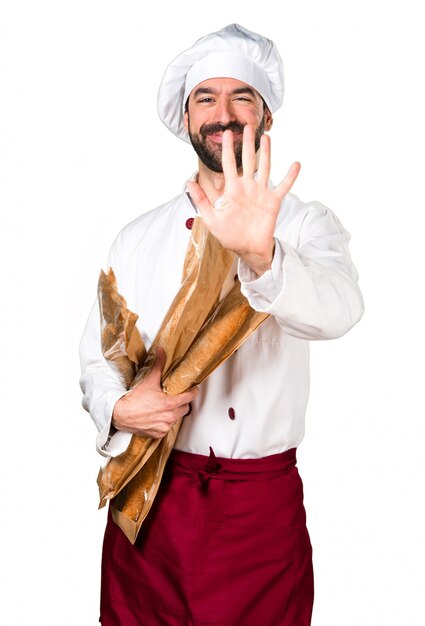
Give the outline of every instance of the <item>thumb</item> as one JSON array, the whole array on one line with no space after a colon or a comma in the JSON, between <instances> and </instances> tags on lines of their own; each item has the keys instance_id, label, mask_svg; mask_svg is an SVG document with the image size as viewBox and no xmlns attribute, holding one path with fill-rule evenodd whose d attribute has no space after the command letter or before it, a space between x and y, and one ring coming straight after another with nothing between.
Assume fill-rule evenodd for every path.
<instances>
[{"instance_id":1,"label":"thumb","mask_svg":"<svg viewBox=\"0 0 425 626\"><path fill-rule=\"evenodd\" d=\"M213 210L213 208L207 196L201 186L197 182L191 181L187 183L187 188L192 199L203 217L208 219Z\"/></svg>"},{"instance_id":2,"label":"thumb","mask_svg":"<svg viewBox=\"0 0 425 626\"><path fill-rule=\"evenodd\" d=\"M282 199L289 192L293 185L299 173L302 165L298 162L294 162L289 169L287 174L283 181L275 188L276 193L277 193L279 198Z\"/></svg>"}]
</instances>

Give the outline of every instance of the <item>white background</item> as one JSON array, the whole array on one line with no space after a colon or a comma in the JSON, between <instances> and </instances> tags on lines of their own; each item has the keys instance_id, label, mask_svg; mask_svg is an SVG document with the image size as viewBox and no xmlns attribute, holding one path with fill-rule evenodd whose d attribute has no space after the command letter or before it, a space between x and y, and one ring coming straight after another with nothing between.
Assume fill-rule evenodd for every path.
<instances>
[{"instance_id":1,"label":"white background","mask_svg":"<svg viewBox=\"0 0 425 626\"><path fill-rule=\"evenodd\" d=\"M300 160L303 167L293 191L305 201L318 200L332 208L352 235L351 252L359 273L367 310L363 319L344 339L312 344L312 385L305 438L298 455L314 556L316 595L313 626L422 626L425 622L424 458L423 223L424 82L421 1L309 0L269 2L227 1L170 3L131 1L25 1L2 2L0 13L1 304L1 588L0 622L9 626L29 624L48 626L93 626L97 623L101 544L106 511L97 512L95 428L80 405L78 343L95 294L98 275L117 232L134 217L176 196L197 165L191 147L170 134L156 116L156 91L166 64L201 36L235 21L276 41L285 65L286 97L272 130L273 179L277 184L293 160Z\"/></svg>"}]
</instances>

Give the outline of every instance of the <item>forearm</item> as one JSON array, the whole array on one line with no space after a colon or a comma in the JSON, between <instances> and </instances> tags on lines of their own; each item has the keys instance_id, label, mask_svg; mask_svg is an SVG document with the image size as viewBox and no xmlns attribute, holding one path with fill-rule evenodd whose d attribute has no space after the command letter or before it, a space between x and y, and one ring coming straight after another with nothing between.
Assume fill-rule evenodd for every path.
<instances>
[{"instance_id":1,"label":"forearm","mask_svg":"<svg viewBox=\"0 0 425 626\"><path fill-rule=\"evenodd\" d=\"M276 246L271 269L259 277L244 263L240 260L239 271L242 291L254 309L269 313L275 317L279 325L289 334L305 339L331 339L343 335L361 318L364 309L363 300L357 282L357 272L351 260L348 250L349 235L331 212L324 211L321 207L313 218L309 217L300 236L299 250L283 241L281 232L276 239Z\"/></svg>"},{"instance_id":2,"label":"forearm","mask_svg":"<svg viewBox=\"0 0 425 626\"><path fill-rule=\"evenodd\" d=\"M121 379L119 373L107 362L102 353L100 340L99 308L97 298L88 319L80 344L80 357L81 369L80 386L83 393L82 404L85 410L89 412L99 432L97 437L96 444L98 452L105 456L115 456L125 450L128 444L124 437L115 437L111 443L110 433L113 409L118 399L128 392Z\"/></svg>"}]
</instances>

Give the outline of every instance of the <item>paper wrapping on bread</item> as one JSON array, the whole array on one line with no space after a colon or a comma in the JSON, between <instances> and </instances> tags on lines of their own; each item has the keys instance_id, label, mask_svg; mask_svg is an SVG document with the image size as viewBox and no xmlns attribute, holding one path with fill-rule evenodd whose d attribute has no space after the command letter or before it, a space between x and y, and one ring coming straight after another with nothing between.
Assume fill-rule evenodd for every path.
<instances>
[{"instance_id":1,"label":"paper wrapping on bread","mask_svg":"<svg viewBox=\"0 0 425 626\"><path fill-rule=\"evenodd\" d=\"M106 359L114 363L120 374L123 382L128 390L138 370L139 364L145 361L146 350L140 334L136 326L138 316L127 308L126 301L118 292L115 276L111 268L107 275L101 270L98 286L98 295L102 327L101 341L103 353Z\"/></svg>"},{"instance_id":2,"label":"paper wrapping on bread","mask_svg":"<svg viewBox=\"0 0 425 626\"><path fill-rule=\"evenodd\" d=\"M131 388L140 383L152 366L158 345L165 350L166 358L161 381L165 393L178 394L198 385L238 348L242 343L269 315L253 311L240 289L240 283L236 280L229 292L220 300L224 283L234 262L234 253L224 249L208 231L200 218L195 218L184 264L181 288L174 299L147 353L136 325L138 316L128 310L125 300L118 292L114 272L110 269L107 275L102 272L99 282L99 296L102 324L102 348L104 355L120 373L126 387ZM113 518L133 544L136 540L139 530L151 507L160 483L167 460L175 442L182 420L178 420L162 440L133 435L127 450L119 456L110 459L105 467L99 471L98 481L101 507L110 499Z\"/></svg>"},{"instance_id":3,"label":"paper wrapping on bread","mask_svg":"<svg viewBox=\"0 0 425 626\"><path fill-rule=\"evenodd\" d=\"M140 368L131 384L126 377L123 381L126 387L133 387L140 383L153 365L157 346L162 347L167 355L163 373L163 380L171 367L181 360L207 318L218 302L223 283L233 262L233 254L220 246L215 238L210 235L200 219L195 218L183 267L182 284L170 307L144 360L139 362ZM100 472L98 480L102 505L107 500L114 497L138 471L162 440L133 436L126 452L109 461L108 465ZM117 303L118 308L125 308L125 317L130 316L124 300L117 292L117 286L113 272L110 269L108 281L102 280L103 292L99 297L100 302L110 299L110 309ZM121 355L124 359L129 346L121 342ZM114 366L124 365L115 355ZM129 360L134 360L134 354L127 355ZM119 320L121 315L118 310L116 316ZM180 393L171 389L169 393ZM122 372L127 375L127 368Z\"/></svg>"}]
</instances>

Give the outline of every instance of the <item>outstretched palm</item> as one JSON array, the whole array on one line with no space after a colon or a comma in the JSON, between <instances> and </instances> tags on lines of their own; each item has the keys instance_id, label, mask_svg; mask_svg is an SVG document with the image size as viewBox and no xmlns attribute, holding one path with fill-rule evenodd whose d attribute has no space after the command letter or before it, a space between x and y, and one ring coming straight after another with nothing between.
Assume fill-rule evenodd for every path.
<instances>
[{"instance_id":1,"label":"outstretched palm","mask_svg":"<svg viewBox=\"0 0 425 626\"><path fill-rule=\"evenodd\" d=\"M224 247L233 251L249 265L257 274L261 274L270 267L273 254L274 242L273 238L275 226L282 199L291 188L299 173L300 165L297 161L292 165L283 181L275 189L269 189L268 184L270 172L270 139L268 135L262 135L260 144L258 170L255 178L256 161L255 144L255 127L248 124L244 127L242 157L243 176L238 175L233 146L233 133L229 130L224 131L222 142L222 163L225 182L224 193L214 207L198 183L192 182L188 184L188 190L196 203L208 228Z\"/></svg>"}]
</instances>

